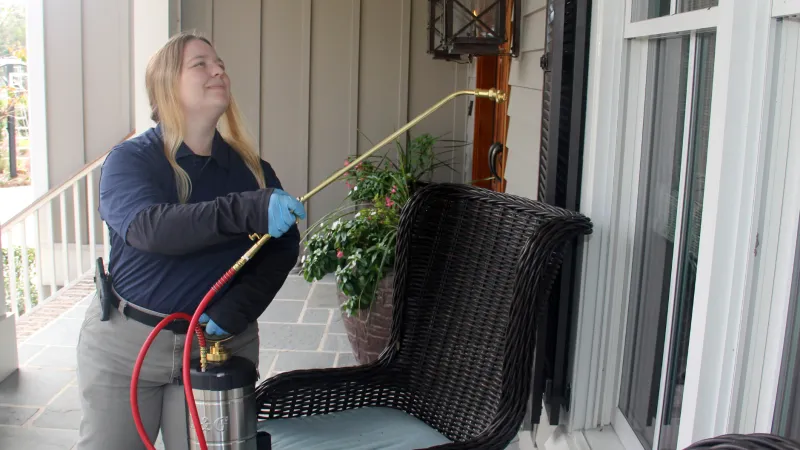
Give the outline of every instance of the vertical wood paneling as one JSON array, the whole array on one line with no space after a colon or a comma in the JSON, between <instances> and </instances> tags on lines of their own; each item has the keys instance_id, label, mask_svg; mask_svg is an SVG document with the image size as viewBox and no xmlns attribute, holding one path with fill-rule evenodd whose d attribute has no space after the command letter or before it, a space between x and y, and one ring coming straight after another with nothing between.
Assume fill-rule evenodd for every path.
<instances>
[{"instance_id":1,"label":"vertical wood paneling","mask_svg":"<svg viewBox=\"0 0 800 450\"><path fill-rule=\"evenodd\" d=\"M403 104L407 105L407 93L398 95L404 77L407 84L407 69L403 75L402 54L404 46L407 53L408 43L403 41L401 20L394 26L387 26L386 17L399 17L402 12L402 3L395 0L368 0L362 2L359 83L357 91L359 106L358 128L362 134L358 140L359 154L366 152L376 143L406 123L405 118L400 119L400 110ZM381 153L392 149L394 146L387 146Z\"/></svg>"},{"instance_id":2,"label":"vertical wood paneling","mask_svg":"<svg viewBox=\"0 0 800 450\"><path fill-rule=\"evenodd\" d=\"M83 0L82 23L83 67L84 90L83 94L84 108L83 113L84 117L85 163L93 161L109 150L132 130L133 115L130 91L131 81L131 55L130 6L128 0ZM102 223L87 203L81 205L80 213L89 220L94 220L95 240L101 239ZM99 176L88 180L94 193L99 187ZM88 241L90 231L86 222L82 238ZM93 20L97 17L104 17L104 20ZM82 190L90 187L83 185ZM94 63L102 60L102 64Z\"/></svg>"},{"instance_id":3,"label":"vertical wood paneling","mask_svg":"<svg viewBox=\"0 0 800 450\"><path fill-rule=\"evenodd\" d=\"M466 142L466 128L468 120L466 116L464 105L470 99L462 98L456 107L452 108L453 123L452 126L453 131L451 139L457 139L465 141L461 143L448 154L450 165L454 170L448 171L450 177L449 182L461 182L463 177L462 173L465 169L466 164L463 149ZM455 66L456 71L454 75L456 87L455 90L464 90L469 88L469 65L464 64L460 64ZM472 180L468 178L466 181Z\"/></svg>"},{"instance_id":4,"label":"vertical wood paneling","mask_svg":"<svg viewBox=\"0 0 800 450\"><path fill-rule=\"evenodd\" d=\"M182 4L182 0L169 0L169 8L168 15L169 19L168 32L171 37L181 31L181 25L180 12Z\"/></svg>"},{"instance_id":5,"label":"vertical wood paneling","mask_svg":"<svg viewBox=\"0 0 800 450\"><path fill-rule=\"evenodd\" d=\"M472 168L473 147L474 135L474 99L468 99L467 107L466 128L465 133L467 145L463 148L463 159L464 163L462 175L460 181L467 182L471 180ZM477 84L476 76L477 72L476 64L474 61L464 66L467 73L467 89L475 89ZM472 105L472 111L470 111L470 105Z\"/></svg>"},{"instance_id":6,"label":"vertical wood paneling","mask_svg":"<svg viewBox=\"0 0 800 450\"><path fill-rule=\"evenodd\" d=\"M84 61L82 40L83 16L81 0L66 0L57 2L44 2L45 70L45 85L48 147L47 147L49 190L57 186L83 167L86 161L84 122L84 65L89 62ZM74 233L72 221L55 211L54 222L60 226L55 235L56 242L68 242Z\"/></svg>"},{"instance_id":7,"label":"vertical wood paneling","mask_svg":"<svg viewBox=\"0 0 800 450\"><path fill-rule=\"evenodd\" d=\"M296 197L308 191L308 138L311 29L311 0L265 0L262 5L261 24L261 118L260 142L262 158L271 164L277 173L285 190Z\"/></svg>"},{"instance_id":8,"label":"vertical wood paneling","mask_svg":"<svg viewBox=\"0 0 800 450\"><path fill-rule=\"evenodd\" d=\"M360 24L352 22L354 15L351 10L355 5L352 0L314 0L312 5L310 120L309 162L310 166L310 182L313 187L325 179L335 170L341 168L347 156L355 151L349 147L352 134L356 132L349 113L353 96L350 91L354 53L352 46L351 33ZM313 223L341 203L348 191L343 183L335 183L312 198L309 204L309 215Z\"/></svg>"},{"instance_id":9,"label":"vertical wood paneling","mask_svg":"<svg viewBox=\"0 0 800 450\"><path fill-rule=\"evenodd\" d=\"M181 29L185 31L194 31L210 39L214 38L213 32L214 12L214 0L181 0ZM227 2L226 5L235 2Z\"/></svg>"},{"instance_id":10,"label":"vertical wood paneling","mask_svg":"<svg viewBox=\"0 0 800 450\"><path fill-rule=\"evenodd\" d=\"M540 66L540 59L544 51L544 42L546 22L545 0L528 0L523 3L522 43L520 56L511 61L509 74L510 96L508 107L508 128L507 142L508 152L504 177L507 183L506 192L532 198L538 198L538 180L543 92L544 73Z\"/></svg>"},{"instance_id":11,"label":"vertical wood paneling","mask_svg":"<svg viewBox=\"0 0 800 450\"><path fill-rule=\"evenodd\" d=\"M54 2L45 2L44 20L45 40L45 64L46 104L48 144L48 159L50 188L54 187L82 168L86 160L84 141L83 84L82 6L80 0L62 0Z\"/></svg>"},{"instance_id":12,"label":"vertical wood paneling","mask_svg":"<svg viewBox=\"0 0 800 450\"><path fill-rule=\"evenodd\" d=\"M216 7L213 18L214 42L218 55L225 61L226 69L230 76L232 93L242 112L247 127L257 144L260 138L261 86L261 65L257 63L261 58L261 0L238 0L234 2L226 2L224 7Z\"/></svg>"},{"instance_id":13,"label":"vertical wood paneling","mask_svg":"<svg viewBox=\"0 0 800 450\"><path fill-rule=\"evenodd\" d=\"M162 0L132 0L132 17L131 21L133 28L132 54L135 127L138 132L142 132L154 125L151 119L151 111L145 83L146 68L153 54L159 50L169 38L169 3Z\"/></svg>"},{"instance_id":14,"label":"vertical wood paneling","mask_svg":"<svg viewBox=\"0 0 800 450\"><path fill-rule=\"evenodd\" d=\"M509 118L507 144L509 151L505 173L505 177L507 181L506 192L534 199L538 198L539 145L541 130L541 107L543 94L541 90L515 86L511 86L511 93L508 110Z\"/></svg>"},{"instance_id":15,"label":"vertical wood paneling","mask_svg":"<svg viewBox=\"0 0 800 450\"><path fill-rule=\"evenodd\" d=\"M350 30L350 53L349 114L348 135L349 139L347 147L350 155L355 155L359 154L358 147L359 102L360 58L361 28L361 0L351 0L351 22L352 26Z\"/></svg>"},{"instance_id":16,"label":"vertical wood paneling","mask_svg":"<svg viewBox=\"0 0 800 450\"><path fill-rule=\"evenodd\" d=\"M311 92L311 40L312 18L312 0L302 0L302 36L301 45L302 65L300 68L301 84L299 117L298 118L301 128L298 135L299 147L298 151L303 171L302 174L302 182L305 188L301 191L304 193L308 192L312 187L310 181L310 165L309 161L310 153L310 122ZM310 218L307 217L302 224L304 228L309 226Z\"/></svg>"},{"instance_id":17,"label":"vertical wood paneling","mask_svg":"<svg viewBox=\"0 0 800 450\"><path fill-rule=\"evenodd\" d=\"M127 1L91 0L83 0L82 25L83 77L86 88L83 92L85 143L85 162L92 161L106 152L131 130L131 99L129 94L131 68L130 59L129 6ZM97 17L104 17L104 20L93 20ZM94 63L101 60L102 64Z\"/></svg>"},{"instance_id":18,"label":"vertical wood paneling","mask_svg":"<svg viewBox=\"0 0 800 450\"><path fill-rule=\"evenodd\" d=\"M400 18L400 54L399 52L400 63L398 91L398 95L397 128L403 127L409 120L409 81L410 59L410 50L412 15L412 0L401 0L400 5L401 9Z\"/></svg>"}]
</instances>

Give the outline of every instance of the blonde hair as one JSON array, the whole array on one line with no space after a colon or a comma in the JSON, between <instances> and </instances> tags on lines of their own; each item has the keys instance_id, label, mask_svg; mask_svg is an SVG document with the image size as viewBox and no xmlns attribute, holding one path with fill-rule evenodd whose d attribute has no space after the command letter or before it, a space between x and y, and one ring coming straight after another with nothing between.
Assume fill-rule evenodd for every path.
<instances>
[{"instance_id":1,"label":"blonde hair","mask_svg":"<svg viewBox=\"0 0 800 450\"><path fill-rule=\"evenodd\" d=\"M151 118L162 125L165 154L175 173L178 195L181 204L187 202L191 192L191 182L187 173L177 164L176 154L185 137L184 119L178 96L178 82L182 67L184 47L193 40L200 40L212 45L208 39L192 32L183 32L174 36L156 53L151 57L146 70L146 87L152 112ZM235 101L231 95L230 104L220 119L218 125L218 130L223 138L239 155L255 177L260 188L264 188L266 184L260 157L251 137L245 128L240 111Z\"/></svg>"}]
</instances>

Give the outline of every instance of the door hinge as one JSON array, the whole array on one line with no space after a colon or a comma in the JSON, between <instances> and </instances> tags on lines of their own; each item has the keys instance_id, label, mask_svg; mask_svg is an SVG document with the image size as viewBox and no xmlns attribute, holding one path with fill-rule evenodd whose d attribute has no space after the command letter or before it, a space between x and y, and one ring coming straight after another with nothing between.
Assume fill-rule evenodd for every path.
<instances>
[{"instance_id":1,"label":"door hinge","mask_svg":"<svg viewBox=\"0 0 800 450\"><path fill-rule=\"evenodd\" d=\"M549 58L548 53L545 52L540 58L540 66L543 71L548 71L549 67Z\"/></svg>"}]
</instances>

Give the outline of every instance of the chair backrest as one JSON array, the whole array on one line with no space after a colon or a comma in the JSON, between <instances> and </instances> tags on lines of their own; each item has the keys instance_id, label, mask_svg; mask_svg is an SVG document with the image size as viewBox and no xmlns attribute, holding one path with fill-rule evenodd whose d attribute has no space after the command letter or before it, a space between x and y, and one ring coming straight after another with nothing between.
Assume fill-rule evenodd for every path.
<instances>
[{"instance_id":1,"label":"chair backrest","mask_svg":"<svg viewBox=\"0 0 800 450\"><path fill-rule=\"evenodd\" d=\"M553 279L561 262L564 245L579 236L591 232L592 223L582 215L527 199L466 185L450 184L433 184L418 191L403 211L398 232L394 300L395 304L393 330L389 347L382 357L404 393L394 404L428 423L453 440L464 442L499 426L506 428L509 436L515 435L523 419L530 389L533 362L536 312L547 299Z\"/></svg>"}]
</instances>

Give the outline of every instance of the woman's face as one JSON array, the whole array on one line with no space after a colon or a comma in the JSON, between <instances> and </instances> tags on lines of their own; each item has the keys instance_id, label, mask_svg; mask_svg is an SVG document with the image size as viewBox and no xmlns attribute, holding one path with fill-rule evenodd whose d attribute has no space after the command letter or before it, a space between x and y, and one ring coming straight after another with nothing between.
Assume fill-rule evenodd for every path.
<instances>
[{"instance_id":1,"label":"woman's face","mask_svg":"<svg viewBox=\"0 0 800 450\"><path fill-rule=\"evenodd\" d=\"M183 61L179 82L181 103L188 116L221 116L228 107L230 100L230 81L223 64L212 47L201 40L195 39L184 46Z\"/></svg>"}]
</instances>

